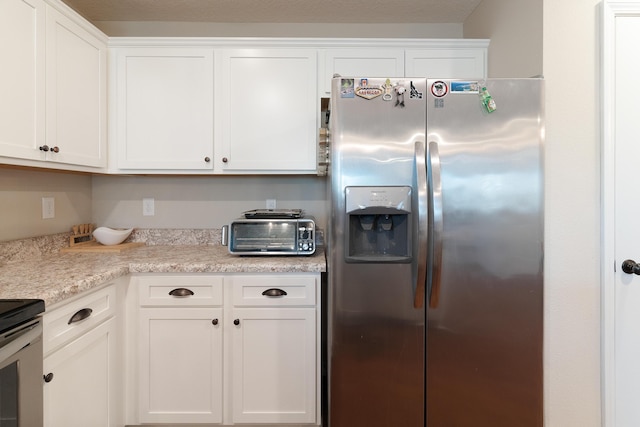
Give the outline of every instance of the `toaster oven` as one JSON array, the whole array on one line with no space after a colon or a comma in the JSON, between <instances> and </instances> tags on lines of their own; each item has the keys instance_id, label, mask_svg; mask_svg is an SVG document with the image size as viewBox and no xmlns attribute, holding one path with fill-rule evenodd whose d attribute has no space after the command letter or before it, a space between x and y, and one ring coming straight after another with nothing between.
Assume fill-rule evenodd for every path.
<instances>
[{"instance_id":1,"label":"toaster oven","mask_svg":"<svg viewBox=\"0 0 640 427\"><path fill-rule=\"evenodd\" d=\"M239 255L313 255L316 249L315 238L315 221L310 218L241 218L231 222L227 230L228 236L223 235L223 243L227 243L229 253Z\"/></svg>"}]
</instances>

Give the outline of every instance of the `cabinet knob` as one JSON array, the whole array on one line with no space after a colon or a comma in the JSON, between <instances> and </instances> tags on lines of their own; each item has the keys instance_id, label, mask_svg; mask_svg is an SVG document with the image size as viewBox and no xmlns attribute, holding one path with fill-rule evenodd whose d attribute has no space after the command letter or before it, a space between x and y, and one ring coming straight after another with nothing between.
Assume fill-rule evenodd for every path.
<instances>
[{"instance_id":1,"label":"cabinet knob","mask_svg":"<svg viewBox=\"0 0 640 427\"><path fill-rule=\"evenodd\" d=\"M58 153L60 151L59 148L60 147L55 146L51 148L51 152Z\"/></svg>"},{"instance_id":2,"label":"cabinet knob","mask_svg":"<svg viewBox=\"0 0 640 427\"><path fill-rule=\"evenodd\" d=\"M48 383L52 381L54 376L54 374L53 373L49 373L43 376L45 383Z\"/></svg>"},{"instance_id":3,"label":"cabinet knob","mask_svg":"<svg viewBox=\"0 0 640 427\"><path fill-rule=\"evenodd\" d=\"M212 324L215 326L218 325L219 321L217 318L212 320Z\"/></svg>"},{"instance_id":4,"label":"cabinet knob","mask_svg":"<svg viewBox=\"0 0 640 427\"><path fill-rule=\"evenodd\" d=\"M228 163L228 159L227 157L223 157L222 159L223 163Z\"/></svg>"},{"instance_id":5,"label":"cabinet knob","mask_svg":"<svg viewBox=\"0 0 640 427\"><path fill-rule=\"evenodd\" d=\"M240 324L240 320L238 319L234 319L233 323L235 324L233 325L237 325L236 326Z\"/></svg>"},{"instance_id":6,"label":"cabinet knob","mask_svg":"<svg viewBox=\"0 0 640 427\"><path fill-rule=\"evenodd\" d=\"M208 156L204 158L204 160L207 164L208 163L210 162L210 156L209 158Z\"/></svg>"},{"instance_id":7,"label":"cabinet knob","mask_svg":"<svg viewBox=\"0 0 640 427\"><path fill-rule=\"evenodd\" d=\"M49 151L49 147L46 145L42 145L44 146L41 146L40 145L39 150L47 152Z\"/></svg>"}]
</instances>

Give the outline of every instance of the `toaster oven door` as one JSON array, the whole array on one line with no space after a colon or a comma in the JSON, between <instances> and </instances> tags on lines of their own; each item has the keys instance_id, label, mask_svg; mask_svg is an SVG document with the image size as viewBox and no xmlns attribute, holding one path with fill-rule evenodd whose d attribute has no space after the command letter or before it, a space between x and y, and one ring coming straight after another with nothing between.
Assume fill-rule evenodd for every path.
<instances>
[{"instance_id":1,"label":"toaster oven door","mask_svg":"<svg viewBox=\"0 0 640 427\"><path fill-rule=\"evenodd\" d=\"M231 225L229 244L230 253L247 254L296 254L296 240L297 226L295 222L285 221L275 221L263 220L265 221L233 222Z\"/></svg>"}]
</instances>

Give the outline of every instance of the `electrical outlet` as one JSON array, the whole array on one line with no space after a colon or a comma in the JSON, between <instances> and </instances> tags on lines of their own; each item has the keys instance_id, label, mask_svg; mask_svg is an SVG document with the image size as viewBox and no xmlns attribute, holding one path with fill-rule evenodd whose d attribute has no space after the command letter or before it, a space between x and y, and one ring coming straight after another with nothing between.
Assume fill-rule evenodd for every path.
<instances>
[{"instance_id":1,"label":"electrical outlet","mask_svg":"<svg viewBox=\"0 0 640 427\"><path fill-rule=\"evenodd\" d=\"M276 200L274 199L267 199L266 202L266 209L268 209L272 210L276 209Z\"/></svg>"},{"instance_id":2,"label":"electrical outlet","mask_svg":"<svg viewBox=\"0 0 640 427\"><path fill-rule=\"evenodd\" d=\"M155 203L154 198L143 198L142 203L143 216L154 216L155 214Z\"/></svg>"},{"instance_id":3,"label":"electrical outlet","mask_svg":"<svg viewBox=\"0 0 640 427\"><path fill-rule=\"evenodd\" d=\"M43 197L42 200L42 218L45 219L51 219L55 218L55 199L52 197Z\"/></svg>"}]
</instances>

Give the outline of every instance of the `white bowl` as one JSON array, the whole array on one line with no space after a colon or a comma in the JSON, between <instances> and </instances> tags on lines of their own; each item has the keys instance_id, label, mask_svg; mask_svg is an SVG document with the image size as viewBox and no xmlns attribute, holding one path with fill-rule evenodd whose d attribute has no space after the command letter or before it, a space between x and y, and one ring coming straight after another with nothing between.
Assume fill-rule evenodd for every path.
<instances>
[{"instance_id":1,"label":"white bowl","mask_svg":"<svg viewBox=\"0 0 640 427\"><path fill-rule=\"evenodd\" d=\"M106 227L99 227L93 231L93 237L100 243L104 245L115 245L119 244L125 240L131 233L133 229L132 228L126 229L113 229Z\"/></svg>"}]
</instances>

